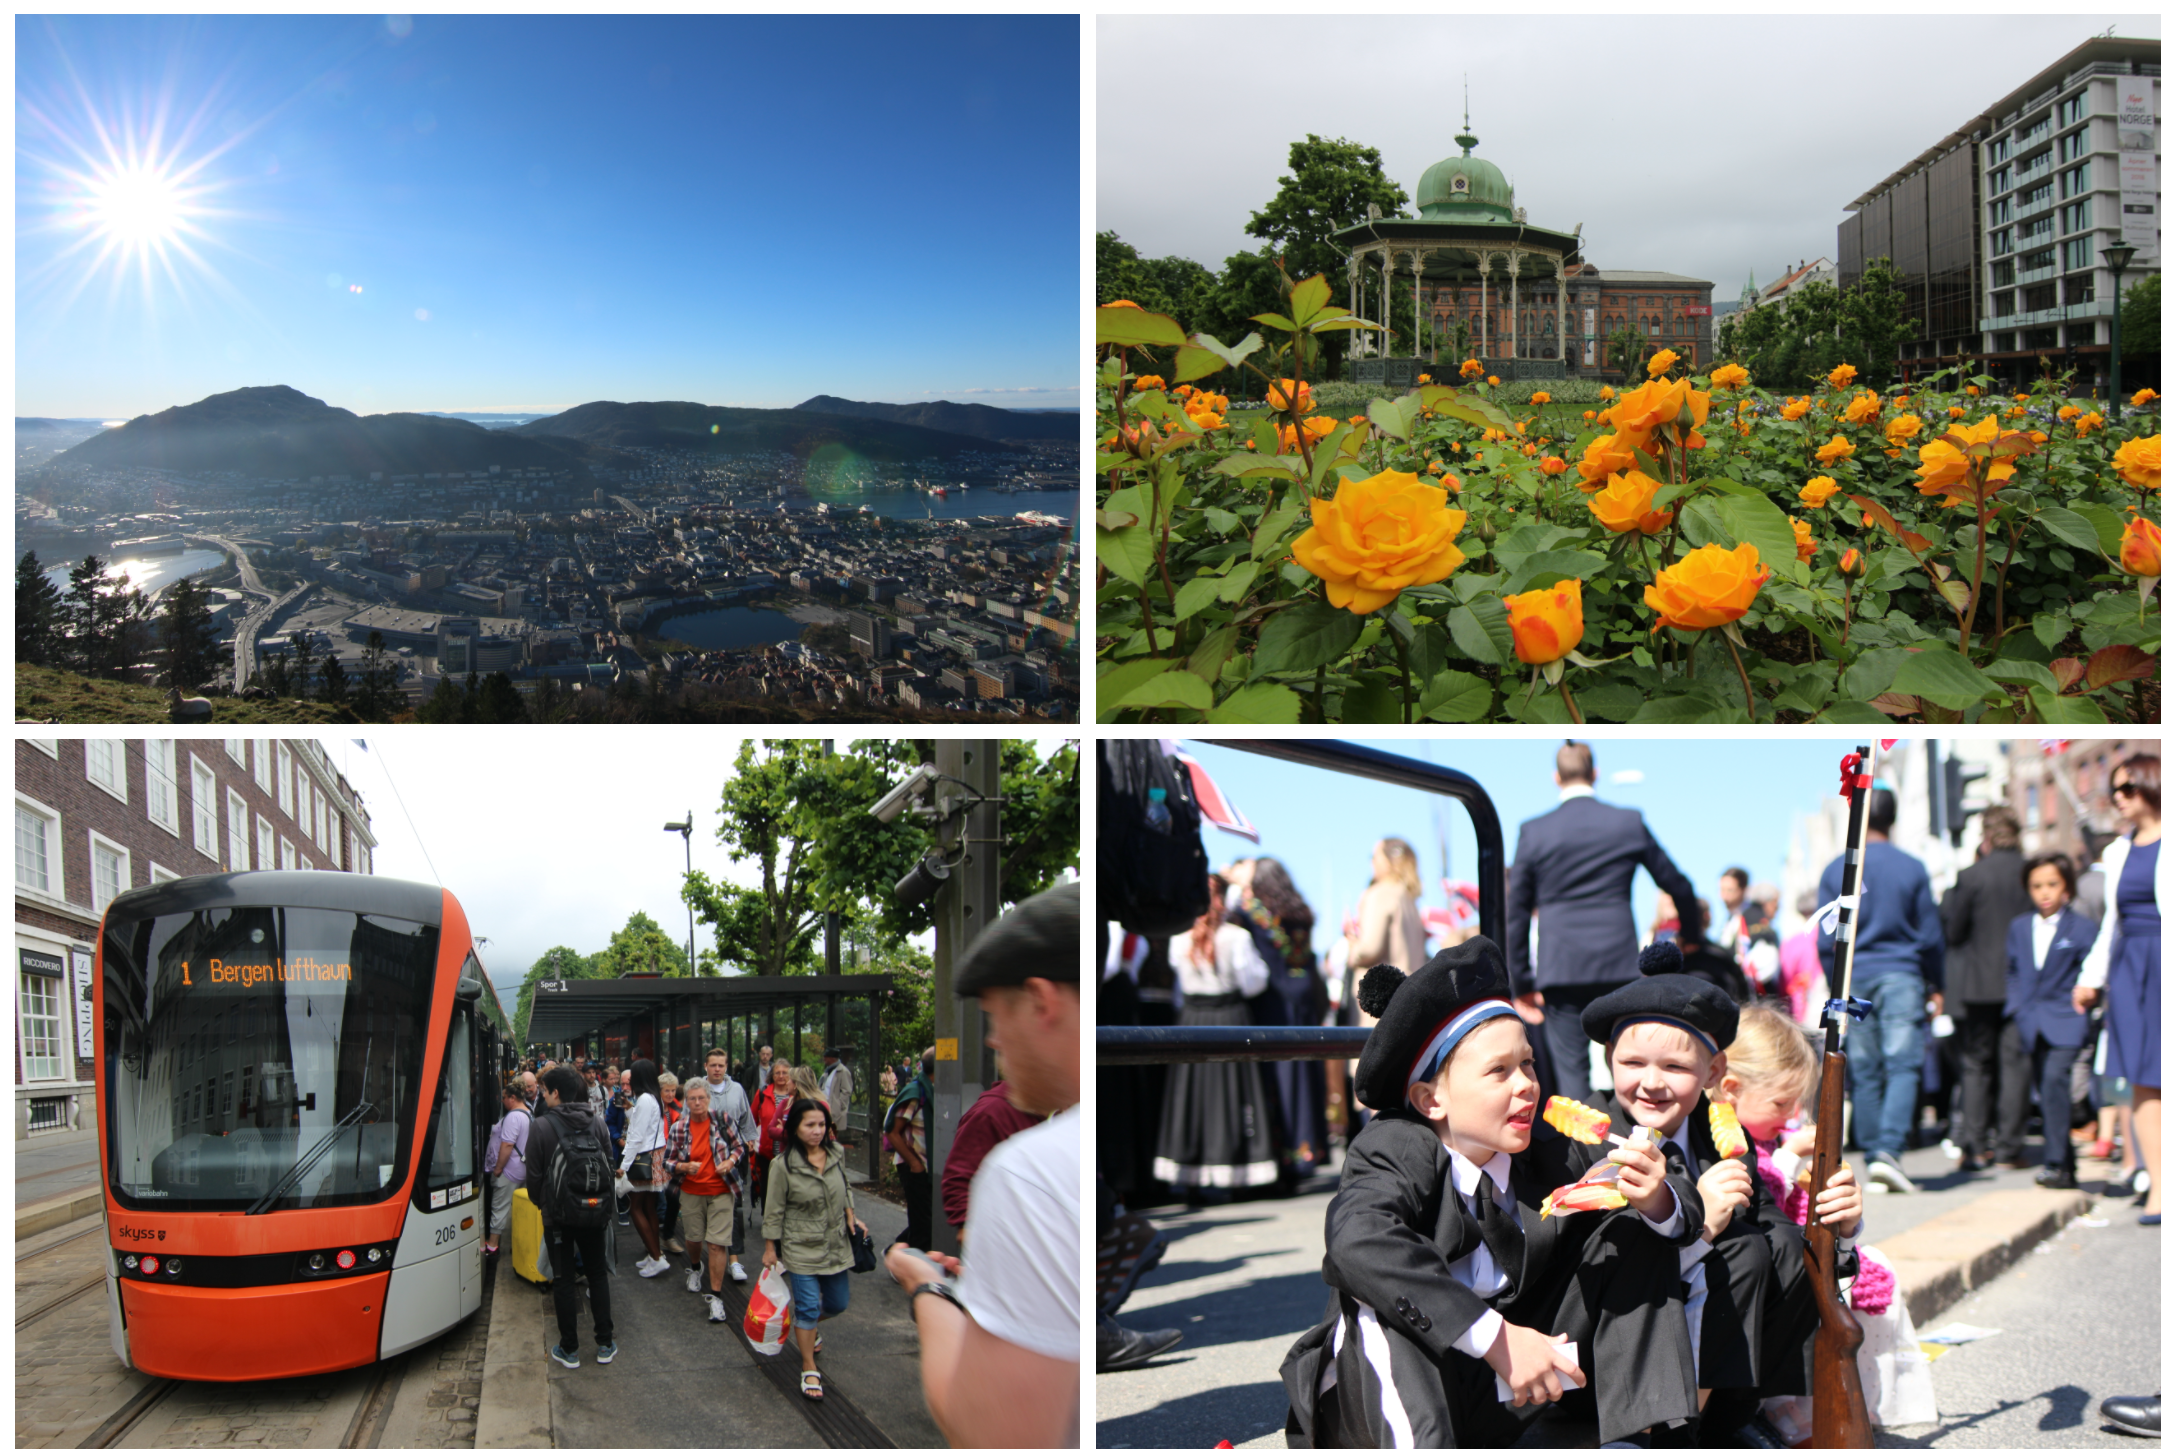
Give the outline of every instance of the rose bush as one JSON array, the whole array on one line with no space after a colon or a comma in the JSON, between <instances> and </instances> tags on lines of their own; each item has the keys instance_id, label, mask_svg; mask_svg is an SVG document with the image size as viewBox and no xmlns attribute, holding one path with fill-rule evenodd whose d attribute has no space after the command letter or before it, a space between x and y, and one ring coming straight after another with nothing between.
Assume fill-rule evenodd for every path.
<instances>
[{"instance_id":1,"label":"rose bush","mask_svg":"<svg viewBox=\"0 0 2174 1456\"><path fill-rule=\"evenodd\" d=\"M1230 345L1142 309L1098 309L1097 700L1104 721L2087 722L2157 720L2158 415L2153 395L2109 423L2110 405L2067 398L2057 379L2012 398L1991 379L1945 373L1881 391L1841 364L1809 395L1770 394L1740 363L1692 373L1684 360L1647 359L1648 379L1620 393L1579 381L1489 383L1477 359L1433 366L1430 382L1403 394L1314 380L1323 334L1362 327L1318 277L1285 286L1285 308Z\"/></svg>"}]
</instances>

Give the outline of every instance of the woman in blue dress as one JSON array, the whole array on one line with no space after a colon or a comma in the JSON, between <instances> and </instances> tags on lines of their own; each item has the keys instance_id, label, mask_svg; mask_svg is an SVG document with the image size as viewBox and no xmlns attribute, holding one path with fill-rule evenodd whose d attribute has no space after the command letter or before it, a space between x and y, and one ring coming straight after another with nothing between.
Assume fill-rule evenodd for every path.
<instances>
[{"instance_id":1,"label":"woman in blue dress","mask_svg":"<svg viewBox=\"0 0 2174 1456\"><path fill-rule=\"evenodd\" d=\"M2160 1145L2160 915L2155 889L2160 837L2160 761L2157 755L2141 754L2126 758L2112 773L2110 787L2116 811L2133 829L2107 853L2107 879L2112 886L2116 920L2105 975L2106 1076L2128 1078L2133 1088L2133 1119L2139 1154L2150 1179L2142 1224L2155 1225L2160 1222L2161 1190ZM2088 1007L2097 992L2081 983L2074 994L2078 1010Z\"/></svg>"}]
</instances>

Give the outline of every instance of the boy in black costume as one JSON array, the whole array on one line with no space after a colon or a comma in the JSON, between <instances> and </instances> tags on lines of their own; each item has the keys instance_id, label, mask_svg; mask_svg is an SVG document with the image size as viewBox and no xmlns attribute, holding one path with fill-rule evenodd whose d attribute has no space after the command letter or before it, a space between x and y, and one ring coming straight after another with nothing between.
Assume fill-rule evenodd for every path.
<instances>
[{"instance_id":1,"label":"boy in black costume","mask_svg":"<svg viewBox=\"0 0 2174 1456\"><path fill-rule=\"evenodd\" d=\"M1613 1151L1628 1208L1539 1217L1546 1195L1584 1175L1598 1155L1537 1121L1540 1094L1498 947L1478 938L1443 952L1410 978L1390 966L1367 972L1360 1004L1378 1017L1354 1079L1358 1098L1379 1114L1350 1145L1339 1192L1327 1212L1323 1273L1333 1295L1324 1321L1299 1339L1281 1367L1291 1405L1286 1434L1291 1446L1485 1447L1515 1444L1524 1426L1559 1396L1596 1410L1602 1440L1643 1443L1649 1427L1683 1427L1696 1413L1695 1377L1681 1299L1678 1247L1696 1238L1705 1214L1691 1180L1671 1175L1650 1145Z\"/></svg>"}]
</instances>

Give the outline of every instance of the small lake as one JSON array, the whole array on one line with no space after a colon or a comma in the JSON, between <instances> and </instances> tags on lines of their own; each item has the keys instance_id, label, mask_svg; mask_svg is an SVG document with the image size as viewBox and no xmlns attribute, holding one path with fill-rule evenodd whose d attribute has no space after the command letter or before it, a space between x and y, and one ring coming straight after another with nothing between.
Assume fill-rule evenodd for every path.
<instances>
[{"instance_id":1,"label":"small lake","mask_svg":"<svg viewBox=\"0 0 2174 1456\"><path fill-rule=\"evenodd\" d=\"M650 635L675 639L706 650L752 647L797 640L803 625L781 612L751 607L720 607L668 617L654 624Z\"/></svg>"},{"instance_id":2,"label":"small lake","mask_svg":"<svg viewBox=\"0 0 2174 1456\"><path fill-rule=\"evenodd\" d=\"M216 569L230 558L218 550L192 548L180 553L142 557L129 557L108 561L108 578L124 576L136 587L151 595L185 577ZM80 556L71 561L48 570L46 576L64 593L69 589L69 572L82 560Z\"/></svg>"}]
</instances>

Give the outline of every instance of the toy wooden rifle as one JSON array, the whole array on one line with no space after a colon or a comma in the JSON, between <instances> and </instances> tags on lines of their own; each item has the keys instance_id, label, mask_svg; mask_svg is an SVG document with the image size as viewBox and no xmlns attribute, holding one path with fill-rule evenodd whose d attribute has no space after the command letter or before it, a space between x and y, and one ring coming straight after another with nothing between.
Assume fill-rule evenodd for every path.
<instances>
[{"instance_id":1,"label":"toy wooden rifle","mask_svg":"<svg viewBox=\"0 0 2174 1456\"><path fill-rule=\"evenodd\" d=\"M1842 1048L1849 1019L1870 1009L1866 1003L1852 1000L1850 990L1862 887L1871 751L1866 745L1842 760L1842 784L1849 801L1848 830L1835 934L1841 969L1838 994L1826 1003L1822 1019L1825 1042L1819 1090L1812 1182L1813 1200L1842 1165L1843 1103L1847 1066ZM1871 1448L1874 1438L1856 1357L1864 1333L1838 1290L1836 1230L1815 1217L1806 1225L1804 1247L1819 1320L1814 1337L1812 1371L1813 1441L1815 1448Z\"/></svg>"}]
</instances>

